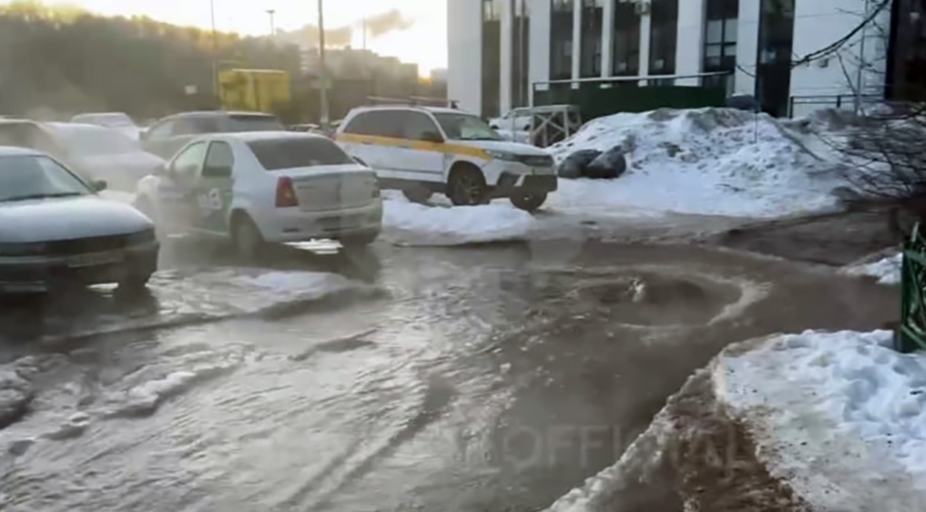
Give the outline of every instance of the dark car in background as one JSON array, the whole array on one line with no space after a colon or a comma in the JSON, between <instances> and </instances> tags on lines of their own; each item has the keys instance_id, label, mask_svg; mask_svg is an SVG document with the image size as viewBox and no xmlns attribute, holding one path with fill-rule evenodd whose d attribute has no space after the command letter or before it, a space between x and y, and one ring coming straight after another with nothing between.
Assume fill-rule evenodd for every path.
<instances>
[{"instance_id":1,"label":"dark car in background","mask_svg":"<svg viewBox=\"0 0 926 512\"><path fill-rule=\"evenodd\" d=\"M286 127L277 117L269 114L253 112L215 111L201 111L175 114L161 119L141 134L142 147L147 151L169 160L179 149L198 136L206 134L263 131L285 131Z\"/></svg>"}]
</instances>

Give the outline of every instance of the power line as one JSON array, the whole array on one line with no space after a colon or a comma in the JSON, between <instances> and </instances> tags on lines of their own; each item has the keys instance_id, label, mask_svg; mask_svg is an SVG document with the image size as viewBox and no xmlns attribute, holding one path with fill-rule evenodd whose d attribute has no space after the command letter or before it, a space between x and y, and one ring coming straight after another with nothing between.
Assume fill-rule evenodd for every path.
<instances>
[{"instance_id":1,"label":"power line","mask_svg":"<svg viewBox=\"0 0 926 512\"><path fill-rule=\"evenodd\" d=\"M791 63L792 68L808 63L818 59L825 58L837 51L848 42L857 34L863 30L884 9L891 4L892 0L882 0L882 2L856 27L846 35L835 42L825 47L812 52L797 60Z\"/></svg>"}]
</instances>

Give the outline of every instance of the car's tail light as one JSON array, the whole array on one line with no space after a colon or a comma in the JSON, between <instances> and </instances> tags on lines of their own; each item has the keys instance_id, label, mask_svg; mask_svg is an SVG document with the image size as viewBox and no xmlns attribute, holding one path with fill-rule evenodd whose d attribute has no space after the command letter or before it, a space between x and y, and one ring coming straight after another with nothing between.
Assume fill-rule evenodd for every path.
<instances>
[{"instance_id":1,"label":"car's tail light","mask_svg":"<svg viewBox=\"0 0 926 512\"><path fill-rule=\"evenodd\" d=\"M372 195L375 199L376 198L380 197L381 193L381 188L378 180L375 176L372 180Z\"/></svg>"},{"instance_id":2,"label":"car's tail light","mask_svg":"<svg viewBox=\"0 0 926 512\"><path fill-rule=\"evenodd\" d=\"M298 206L298 201L296 196L291 178L287 177L280 177L277 182L275 201L275 206L279 208L288 207L293 207Z\"/></svg>"}]
</instances>

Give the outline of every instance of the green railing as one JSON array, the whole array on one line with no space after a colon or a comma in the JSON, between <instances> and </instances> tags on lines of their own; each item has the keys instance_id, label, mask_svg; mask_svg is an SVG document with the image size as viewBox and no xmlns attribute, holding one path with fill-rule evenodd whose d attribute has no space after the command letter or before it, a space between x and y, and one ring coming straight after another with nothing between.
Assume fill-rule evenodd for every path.
<instances>
[{"instance_id":1,"label":"green railing","mask_svg":"<svg viewBox=\"0 0 926 512\"><path fill-rule=\"evenodd\" d=\"M895 332L895 349L904 353L912 352L918 350L926 350L926 240L921 233L921 227L918 222L914 227L910 235L904 242L901 272L901 318L900 325Z\"/></svg>"}]
</instances>

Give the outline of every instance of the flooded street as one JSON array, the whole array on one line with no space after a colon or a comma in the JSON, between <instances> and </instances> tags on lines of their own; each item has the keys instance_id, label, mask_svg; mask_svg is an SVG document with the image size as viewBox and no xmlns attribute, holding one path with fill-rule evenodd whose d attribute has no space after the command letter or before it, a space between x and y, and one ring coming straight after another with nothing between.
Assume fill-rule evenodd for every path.
<instances>
[{"instance_id":1,"label":"flooded street","mask_svg":"<svg viewBox=\"0 0 926 512\"><path fill-rule=\"evenodd\" d=\"M0 509L15 511L216 511L220 510L329 511L538 511L616 460L687 377L727 344L766 333L814 328L866 330L879 327L895 315L895 291L864 280L844 278L825 268L686 245L641 245L553 240L466 248L402 248L379 244L364 253L346 255L282 249L267 256L261 268L247 267L216 250L170 247L147 297L129 298L101 289L37 303L3 306L0 380L20 383L28 410L9 413L0 434Z\"/></svg>"}]
</instances>

